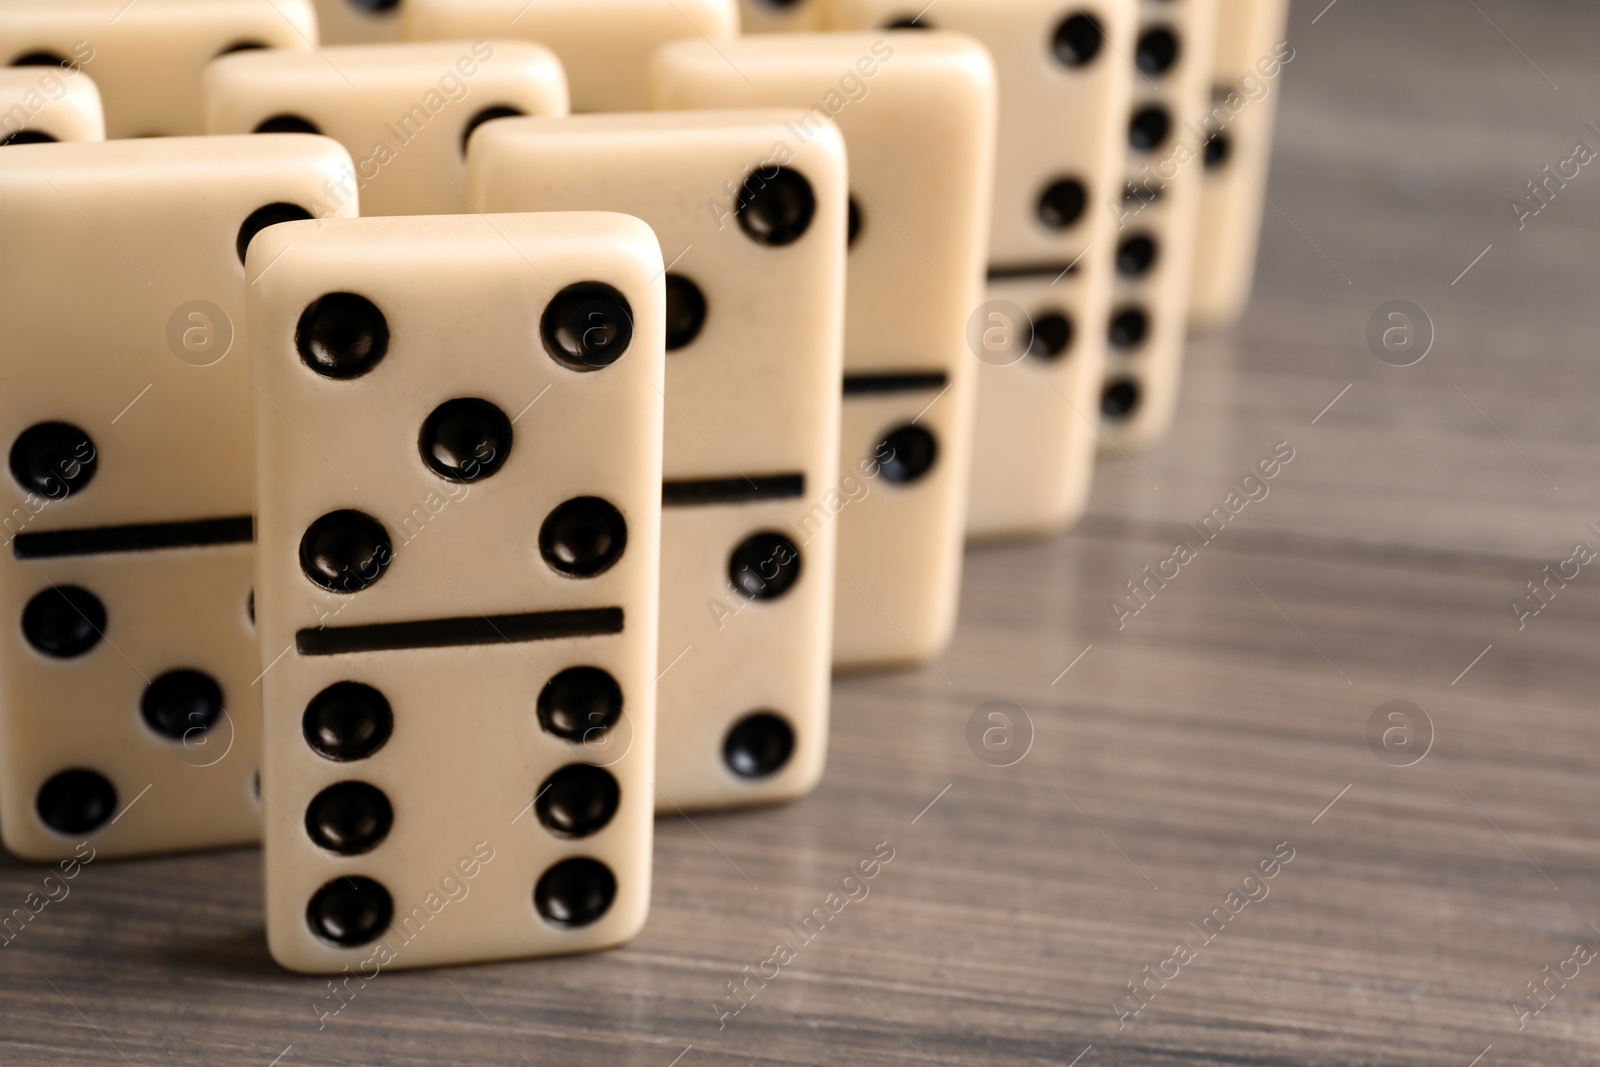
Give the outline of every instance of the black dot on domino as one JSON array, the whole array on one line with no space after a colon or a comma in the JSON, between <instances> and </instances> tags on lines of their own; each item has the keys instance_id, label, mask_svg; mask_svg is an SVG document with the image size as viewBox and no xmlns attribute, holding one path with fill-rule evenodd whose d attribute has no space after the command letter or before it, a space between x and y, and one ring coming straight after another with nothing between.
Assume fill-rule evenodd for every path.
<instances>
[{"instance_id":1,"label":"black dot on domino","mask_svg":"<svg viewBox=\"0 0 1600 1067\"><path fill-rule=\"evenodd\" d=\"M260 41L244 40L230 45L218 52L217 56L221 56L244 52L264 50L269 47Z\"/></svg>"},{"instance_id":2,"label":"black dot on domino","mask_svg":"<svg viewBox=\"0 0 1600 1067\"><path fill-rule=\"evenodd\" d=\"M357 947L375 940L389 925L393 917L393 901L388 891L378 881L362 876L342 876L334 879L323 885L309 900L306 915L307 923L313 934L323 941L336 947Z\"/></svg>"},{"instance_id":3,"label":"black dot on domino","mask_svg":"<svg viewBox=\"0 0 1600 1067\"><path fill-rule=\"evenodd\" d=\"M572 764L555 772L540 786L534 804L539 822L554 834L568 838L580 838L594 834L610 823L618 808L620 800L620 788L615 778L605 769L586 764Z\"/></svg>"},{"instance_id":4,"label":"black dot on domino","mask_svg":"<svg viewBox=\"0 0 1600 1067\"><path fill-rule=\"evenodd\" d=\"M670 352L685 348L699 336L707 319L708 305L703 292L694 281L681 274L670 273L665 277L666 293L666 349Z\"/></svg>"},{"instance_id":5,"label":"black dot on domino","mask_svg":"<svg viewBox=\"0 0 1600 1067\"><path fill-rule=\"evenodd\" d=\"M1058 26L1053 39L1053 51L1058 62L1069 68L1084 66L1093 60L1099 53L1103 42L1103 33L1097 21L1086 14L1078 13L1065 18Z\"/></svg>"},{"instance_id":6,"label":"black dot on domino","mask_svg":"<svg viewBox=\"0 0 1600 1067\"><path fill-rule=\"evenodd\" d=\"M617 887L615 876L607 866L596 860L584 857L574 857L562 861L549 868L539 879L534 892L535 905L545 920L555 926L569 928L587 926L600 919L608 911L615 899Z\"/></svg>"},{"instance_id":7,"label":"black dot on domino","mask_svg":"<svg viewBox=\"0 0 1600 1067\"><path fill-rule=\"evenodd\" d=\"M1135 150L1146 151L1154 150L1166 141L1171 129L1171 118L1166 109L1156 104L1141 109L1133 115L1129 125L1129 143Z\"/></svg>"},{"instance_id":8,"label":"black dot on domino","mask_svg":"<svg viewBox=\"0 0 1600 1067\"><path fill-rule=\"evenodd\" d=\"M1231 154L1231 141L1226 133L1219 132L1211 135L1207 140L1204 147L1204 165L1207 170L1215 170L1225 165Z\"/></svg>"},{"instance_id":9,"label":"black dot on domino","mask_svg":"<svg viewBox=\"0 0 1600 1067\"><path fill-rule=\"evenodd\" d=\"M793 753L796 739L792 727L781 717L770 712L757 712L743 718L732 727L724 739L723 754L725 763L733 773L742 778L755 779L771 776L787 764Z\"/></svg>"},{"instance_id":10,"label":"black dot on domino","mask_svg":"<svg viewBox=\"0 0 1600 1067\"><path fill-rule=\"evenodd\" d=\"M267 205L256 210L241 224L236 240L236 252L241 263L245 262L248 248L252 240L263 230L273 225L289 222L307 220L313 217L309 211L298 205L280 202Z\"/></svg>"},{"instance_id":11,"label":"black dot on domino","mask_svg":"<svg viewBox=\"0 0 1600 1067\"><path fill-rule=\"evenodd\" d=\"M1131 307L1118 310L1111 320L1108 336L1108 340L1114 348L1125 350L1136 348L1144 342L1149 332L1149 319L1147 313L1141 308Z\"/></svg>"},{"instance_id":12,"label":"black dot on domino","mask_svg":"<svg viewBox=\"0 0 1600 1067\"><path fill-rule=\"evenodd\" d=\"M319 755L330 760L345 762L368 758L382 748L392 734L394 721L391 707L384 695L372 686L352 681L343 681L325 688L309 702L302 718L302 733L309 747Z\"/></svg>"},{"instance_id":13,"label":"black dot on domino","mask_svg":"<svg viewBox=\"0 0 1600 1067\"><path fill-rule=\"evenodd\" d=\"M847 248L854 247L860 235L863 222L863 215L856 197L852 194L848 199Z\"/></svg>"},{"instance_id":14,"label":"black dot on domino","mask_svg":"<svg viewBox=\"0 0 1600 1067\"><path fill-rule=\"evenodd\" d=\"M34 649L47 656L64 659L83 655L98 645L106 628L107 616L103 603L91 592L78 586L53 586L36 594L23 609L22 627L25 638Z\"/></svg>"},{"instance_id":15,"label":"black dot on domino","mask_svg":"<svg viewBox=\"0 0 1600 1067\"><path fill-rule=\"evenodd\" d=\"M264 120L254 128L253 133L260 134L320 134L321 130L315 123L299 115L285 113L272 116Z\"/></svg>"},{"instance_id":16,"label":"black dot on domino","mask_svg":"<svg viewBox=\"0 0 1600 1067\"><path fill-rule=\"evenodd\" d=\"M1037 209L1038 218L1047 227L1058 230L1071 226L1081 218L1087 205L1087 192L1084 184L1076 179L1066 178L1054 182L1042 192Z\"/></svg>"},{"instance_id":17,"label":"black dot on domino","mask_svg":"<svg viewBox=\"0 0 1600 1067\"><path fill-rule=\"evenodd\" d=\"M491 476L503 468L512 446L512 422L499 407L485 400L473 398L459 398L444 403L434 410L425 421L419 436L419 450L426 465L437 474L450 481L464 483Z\"/></svg>"},{"instance_id":18,"label":"black dot on domino","mask_svg":"<svg viewBox=\"0 0 1600 1067\"><path fill-rule=\"evenodd\" d=\"M331 592L356 593L368 588L379 579L393 560L392 544L382 524L363 512L347 509L326 514L313 522L301 539L299 554L302 571L310 581Z\"/></svg>"},{"instance_id":19,"label":"black dot on domino","mask_svg":"<svg viewBox=\"0 0 1600 1067\"><path fill-rule=\"evenodd\" d=\"M923 427L907 424L886 435L876 451L882 474L892 483L904 485L919 481L934 467L938 456L938 444L934 436Z\"/></svg>"},{"instance_id":20,"label":"black dot on domino","mask_svg":"<svg viewBox=\"0 0 1600 1067\"><path fill-rule=\"evenodd\" d=\"M381 13L391 11L399 6L400 0L346 0L350 5L358 10L375 13Z\"/></svg>"},{"instance_id":21,"label":"black dot on domino","mask_svg":"<svg viewBox=\"0 0 1600 1067\"><path fill-rule=\"evenodd\" d=\"M572 370L593 371L610 366L623 356L631 343L633 328L631 307L623 294L611 286L598 282L582 282L567 287L557 294L546 309L541 320L541 337L547 352L560 363Z\"/></svg>"},{"instance_id":22,"label":"black dot on domino","mask_svg":"<svg viewBox=\"0 0 1600 1067\"><path fill-rule=\"evenodd\" d=\"M205 673L190 669L179 669L162 674L149 684L142 696L140 708L143 720L152 731L165 738L180 741L209 729L224 713L223 691L215 680Z\"/></svg>"},{"instance_id":23,"label":"black dot on domino","mask_svg":"<svg viewBox=\"0 0 1600 1067\"><path fill-rule=\"evenodd\" d=\"M1101 408L1102 413L1109 421L1124 421L1133 414L1139 405L1141 393L1138 383L1130 379L1121 379L1108 383L1102 395Z\"/></svg>"},{"instance_id":24,"label":"black dot on domino","mask_svg":"<svg viewBox=\"0 0 1600 1067\"><path fill-rule=\"evenodd\" d=\"M1151 237L1144 235L1135 235L1126 239L1119 245L1116 256L1116 269L1119 274L1126 277L1138 277L1148 272L1157 259L1157 245Z\"/></svg>"},{"instance_id":25,"label":"black dot on domino","mask_svg":"<svg viewBox=\"0 0 1600 1067\"><path fill-rule=\"evenodd\" d=\"M394 816L392 806L384 793L376 787L361 781L344 781L325 788L312 799L306 810L305 829L312 841L325 850L342 855L357 855L370 851L382 842L392 828Z\"/></svg>"},{"instance_id":26,"label":"black dot on domino","mask_svg":"<svg viewBox=\"0 0 1600 1067\"><path fill-rule=\"evenodd\" d=\"M904 29L923 30L935 28L933 24L916 15L907 15L894 18L884 24L884 29Z\"/></svg>"},{"instance_id":27,"label":"black dot on domino","mask_svg":"<svg viewBox=\"0 0 1600 1067\"><path fill-rule=\"evenodd\" d=\"M1166 73L1177 61L1180 51L1179 39L1168 27L1154 27L1142 34L1136 46L1135 61L1140 71L1148 75L1158 75Z\"/></svg>"},{"instance_id":28,"label":"black dot on domino","mask_svg":"<svg viewBox=\"0 0 1600 1067\"><path fill-rule=\"evenodd\" d=\"M564 669L545 684L537 699L537 714L542 730L567 741L580 742L596 738L616 724L623 711L623 695L619 685L610 674L599 668L584 666Z\"/></svg>"},{"instance_id":29,"label":"black dot on domino","mask_svg":"<svg viewBox=\"0 0 1600 1067\"><path fill-rule=\"evenodd\" d=\"M36 797L35 808L40 820L53 831L66 835L82 835L98 829L114 816L118 795L109 780L99 773L84 769L70 769L56 774L42 785Z\"/></svg>"},{"instance_id":30,"label":"black dot on domino","mask_svg":"<svg viewBox=\"0 0 1600 1067\"><path fill-rule=\"evenodd\" d=\"M542 525L539 536L540 552L547 564L564 575L579 578L594 577L610 569L623 555L627 539L627 525L621 513L607 501L594 497L582 497L566 501L551 512Z\"/></svg>"},{"instance_id":31,"label":"black dot on domino","mask_svg":"<svg viewBox=\"0 0 1600 1067\"><path fill-rule=\"evenodd\" d=\"M13 478L25 491L54 500L58 500L87 486L96 473L98 454L93 442L86 432L71 423L52 421L34 425L18 435L9 453L9 467Z\"/></svg>"},{"instance_id":32,"label":"black dot on domino","mask_svg":"<svg viewBox=\"0 0 1600 1067\"><path fill-rule=\"evenodd\" d=\"M305 307L298 321L295 335L296 348L303 362L320 376L340 380L354 379L371 371L386 355L390 337L387 321L382 312L370 300L355 293L339 292L324 295Z\"/></svg>"},{"instance_id":33,"label":"black dot on domino","mask_svg":"<svg viewBox=\"0 0 1600 1067\"><path fill-rule=\"evenodd\" d=\"M11 60L8 65L12 67L71 67L71 62L57 54L46 51L36 51L21 55Z\"/></svg>"},{"instance_id":34,"label":"black dot on domino","mask_svg":"<svg viewBox=\"0 0 1600 1067\"><path fill-rule=\"evenodd\" d=\"M1052 311L1034 317L1027 353L1031 357L1048 361L1061 357L1071 345L1075 331L1072 319L1063 311Z\"/></svg>"},{"instance_id":35,"label":"black dot on domino","mask_svg":"<svg viewBox=\"0 0 1600 1067\"><path fill-rule=\"evenodd\" d=\"M525 116L525 112L509 105L494 105L478 111L469 121L463 131L460 144L461 151L465 156L471 136L478 128L487 123L499 119Z\"/></svg>"},{"instance_id":36,"label":"black dot on domino","mask_svg":"<svg viewBox=\"0 0 1600 1067\"><path fill-rule=\"evenodd\" d=\"M45 143L55 143L58 139L44 131L22 130L5 137L0 143L0 147L18 145Z\"/></svg>"},{"instance_id":37,"label":"black dot on domino","mask_svg":"<svg viewBox=\"0 0 1600 1067\"><path fill-rule=\"evenodd\" d=\"M755 170L744 182L734 211L743 232L757 243L770 246L785 246L801 238L809 228L816 211L815 196L810 182L799 172L785 167Z\"/></svg>"},{"instance_id":38,"label":"black dot on domino","mask_svg":"<svg viewBox=\"0 0 1600 1067\"><path fill-rule=\"evenodd\" d=\"M728 575L730 582L744 595L753 600L775 600L787 594L799 580L802 570L802 562L799 548L785 535L773 532L760 532L749 537L734 549L729 558Z\"/></svg>"}]
</instances>

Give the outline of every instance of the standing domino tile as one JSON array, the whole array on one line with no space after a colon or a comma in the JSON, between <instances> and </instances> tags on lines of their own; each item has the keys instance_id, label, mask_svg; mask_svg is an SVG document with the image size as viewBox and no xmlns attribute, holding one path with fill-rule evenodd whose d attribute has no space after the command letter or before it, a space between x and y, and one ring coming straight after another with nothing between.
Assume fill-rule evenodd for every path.
<instances>
[{"instance_id":1,"label":"standing domino tile","mask_svg":"<svg viewBox=\"0 0 1600 1067\"><path fill-rule=\"evenodd\" d=\"M1097 423L1116 248L1115 217L1102 206L1121 192L1126 156L1123 139L1133 71L1123 58L1132 54L1138 0L944 0L915 23L967 32L988 46L999 78L1000 117L989 260L988 306L969 323L969 344L981 357L967 532L976 537L1056 532L1076 522L1086 505L1099 441ZM914 19L922 4L898 0L835 0L831 18L841 29L901 25Z\"/></svg>"},{"instance_id":2,"label":"standing domino tile","mask_svg":"<svg viewBox=\"0 0 1600 1067\"><path fill-rule=\"evenodd\" d=\"M984 48L966 36L942 32L894 32L746 37L717 47L703 42L672 44L658 53L653 73L656 105L666 109L749 106L810 108L804 120L790 125L790 135L803 143L834 118L848 146L851 188L840 478L838 570L834 646L836 666L912 662L939 654L952 637L959 591L977 360L965 344L966 321L981 302L995 136L995 74Z\"/></svg>"},{"instance_id":3,"label":"standing domino tile","mask_svg":"<svg viewBox=\"0 0 1600 1067\"><path fill-rule=\"evenodd\" d=\"M1186 330L1194 243L1198 226L1206 135L1198 124L1206 111L1218 0L1141 0L1132 111L1126 128L1129 147L1128 184L1122 202L1108 205L1118 216L1117 274L1109 332L1109 364L1101 404L1104 453L1134 453L1154 447L1168 433L1176 410Z\"/></svg>"},{"instance_id":4,"label":"standing domino tile","mask_svg":"<svg viewBox=\"0 0 1600 1067\"><path fill-rule=\"evenodd\" d=\"M749 34L779 32L806 32L824 29L826 20L823 0L740 0L740 17L742 32Z\"/></svg>"},{"instance_id":5,"label":"standing domino tile","mask_svg":"<svg viewBox=\"0 0 1600 1067\"><path fill-rule=\"evenodd\" d=\"M72 66L91 75L103 96L106 133L112 139L201 134L204 130L200 93L201 74L208 62L225 53L260 49L313 50L317 41L317 24L310 0L140 0L125 5L101 0L55 0L49 3L9 0L0 3L0 63L15 67Z\"/></svg>"},{"instance_id":6,"label":"standing domino tile","mask_svg":"<svg viewBox=\"0 0 1600 1067\"><path fill-rule=\"evenodd\" d=\"M261 228L289 218L309 218L325 180L349 166L348 155L331 140L290 138L191 138L26 146L0 150L0 316L7 324L7 351L0 365L0 434L9 454L0 489L6 537L0 560L0 610L9 620L0 639L0 830L10 851L34 859L60 858L87 838L100 855L125 855L240 845L259 839L261 811L253 789L259 748L258 655L252 618L250 386L244 330L245 248Z\"/></svg>"},{"instance_id":7,"label":"standing domino tile","mask_svg":"<svg viewBox=\"0 0 1600 1067\"><path fill-rule=\"evenodd\" d=\"M496 123L474 140L470 163L473 199L486 211L610 209L633 215L652 225L671 264L666 277L668 336L664 463L657 807L664 812L789 799L808 793L821 775L826 752L836 527L822 501L835 487L838 460L847 183L843 140L830 124L802 143L790 132L800 113L729 111L611 115Z\"/></svg>"},{"instance_id":8,"label":"standing domino tile","mask_svg":"<svg viewBox=\"0 0 1600 1067\"><path fill-rule=\"evenodd\" d=\"M665 294L659 245L644 222L610 213L372 218L279 227L252 247L249 313L257 421L259 578L264 740L262 778L268 943L275 960L296 971L419 966L596 950L626 941L643 926L651 867Z\"/></svg>"},{"instance_id":9,"label":"standing domino tile","mask_svg":"<svg viewBox=\"0 0 1600 1067\"><path fill-rule=\"evenodd\" d=\"M1289 0L1221 0L1215 55L1211 109L1201 123L1211 136L1206 145L1204 182L1193 268L1190 321L1198 329L1216 329L1229 325L1242 315L1250 292L1260 234L1273 126L1283 66L1295 56L1285 39Z\"/></svg>"},{"instance_id":10,"label":"standing domino tile","mask_svg":"<svg viewBox=\"0 0 1600 1067\"><path fill-rule=\"evenodd\" d=\"M530 5L526 0L406 0L403 15L406 37L415 40L466 38L520 38L545 44L559 56L568 74L573 112L641 111L646 105L648 63L661 45L685 39L721 42L736 37L739 26L735 0L538 0Z\"/></svg>"},{"instance_id":11,"label":"standing domino tile","mask_svg":"<svg viewBox=\"0 0 1600 1067\"><path fill-rule=\"evenodd\" d=\"M401 38L401 8L407 0L314 0L323 43L335 45L395 42Z\"/></svg>"},{"instance_id":12,"label":"standing domino tile","mask_svg":"<svg viewBox=\"0 0 1600 1067\"><path fill-rule=\"evenodd\" d=\"M97 89L88 75L71 67L0 69L0 146L68 141L100 141L105 139L105 126L101 100Z\"/></svg>"},{"instance_id":13,"label":"standing domino tile","mask_svg":"<svg viewBox=\"0 0 1600 1067\"><path fill-rule=\"evenodd\" d=\"M566 84L560 63L548 49L525 41L393 43L324 48L316 52L254 52L223 57L212 63L204 76L207 133L323 133L342 143L356 160L355 170L327 192L334 200L358 196L365 215L446 214L471 210L466 197L466 148L471 133L487 121L517 115L564 115L567 110Z\"/></svg>"}]
</instances>

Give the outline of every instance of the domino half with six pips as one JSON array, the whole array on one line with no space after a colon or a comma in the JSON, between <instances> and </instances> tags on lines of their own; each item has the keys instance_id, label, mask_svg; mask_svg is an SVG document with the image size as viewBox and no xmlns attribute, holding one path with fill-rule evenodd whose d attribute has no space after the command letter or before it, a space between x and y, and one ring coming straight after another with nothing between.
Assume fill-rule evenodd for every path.
<instances>
[{"instance_id":1,"label":"domino half with six pips","mask_svg":"<svg viewBox=\"0 0 1600 1067\"><path fill-rule=\"evenodd\" d=\"M0 611L9 620L0 637L0 828L9 851L36 860L70 855L76 841L89 840L99 855L127 855L247 844L258 839L261 811L253 789L259 746L257 641L252 619L252 448L248 348L244 331L246 248L265 226L290 218L311 219L326 180L350 165L347 154L330 140L299 137L166 138L0 148L0 315L7 324L7 352L0 364L0 435L9 455L0 490L6 536L0 559Z\"/></svg>"},{"instance_id":2,"label":"domino half with six pips","mask_svg":"<svg viewBox=\"0 0 1600 1067\"><path fill-rule=\"evenodd\" d=\"M294 971L421 966L594 950L624 942L641 928L648 907L652 832L665 294L659 245L646 224L623 215L573 214L367 218L275 227L252 247L249 313L256 409L267 937L274 958Z\"/></svg>"},{"instance_id":3,"label":"domino half with six pips","mask_svg":"<svg viewBox=\"0 0 1600 1067\"><path fill-rule=\"evenodd\" d=\"M1154 447L1170 431L1179 393L1196 234L1198 228L1207 135L1201 124L1209 93L1218 0L1140 0L1139 34L1133 59L1138 68L1133 83L1134 101L1125 127L1129 150L1127 184L1121 198L1113 197L1102 209L1117 215L1116 279L1109 332L1109 360L1101 404L1104 453L1134 453Z\"/></svg>"},{"instance_id":4,"label":"domino half with six pips","mask_svg":"<svg viewBox=\"0 0 1600 1067\"><path fill-rule=\"evenodd\" d=\"M791 799L812 789L822 772L826 748L837 525L825 503L837 473L847 205L844 141L830 124L798 144L790 131L800 112L710 111L600 115L558 120L511 120L490 125L474 139L470 163L473 200L487 211L607 209L634 215L653 226L667 259L667 362L664 462L657 805L664 812Z\"/></svg>"}]
</instances>

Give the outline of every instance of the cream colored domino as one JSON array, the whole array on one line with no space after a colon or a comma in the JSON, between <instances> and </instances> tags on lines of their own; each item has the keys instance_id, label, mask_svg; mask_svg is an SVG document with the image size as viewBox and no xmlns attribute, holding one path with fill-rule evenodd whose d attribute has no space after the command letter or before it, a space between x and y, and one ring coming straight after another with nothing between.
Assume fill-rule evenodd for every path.
<instances>
[{"instance_id":1,"label":"cream colored domino","mask_svg":"<svg viewBox=\"0 0 1600 1067\"><path fill-rule=\"evenodd\" d=\"M345 151L326 139L192 138L17 146L0 150L0 315L7 324L7 355L0 363L0 434L9 458L0 486L5 537L0 567L0 723L0 833L11 852L39 861L69 856L86 839L99 855L119 856L241 845L258 840L261 812L253 787L259 753L258 659L250 602L253 573L250 404L246 337L244 246L262 226L315 209L323 182L349 165Z\"/></svg>"},{"instance_id":2,"label":"cream colored domino","mask_svg":"<svg viewBox=\"0 0 1600 1067\"><path fill-rule=\"evenodd\" d=\"M1199 212L1206 137L1199 123L1207 108L1218 0L1141 0L1133 108L1127 124L1129 187L1122 200L1108 202L1107 210L1118 215L1118 277L1113 298L1107 378L1101 404L1104 454L1134 453L1151 449L1168 434L1176 409L1188 316L1190 282Z\"/></svg>"},{"instance_id":3,"label":"cream colored domino","mask_svg":"<svg viewBox=\"0 0 1600 1067\"><path fill-rule=\"evenodd\" d=\"M568 74L573 112L637 111L646 106L647 70L650 58L661 45L680 40L724 42L738 34L737 0L537 0L531 4L524 0L404 0L403 19L405 36L414 40L469 38L523 38L549 46L560 58Z\"/></svg>"},{"instance_id":4,"label":"cream colored domino","mask_svg":"<svg viewBox=\"0 0 1600 1067\"><path fill-rule=\"evenodd\" d=\"M284 967L309 972L433 965L594 950L625 942L641 928L648 907L652 830L665 293L659 244L644 222L616 214L568 213L369 218L280 227L252 247L249 313L256 395L260 623L263 685L266 906L269 950Z\"/></svg>"},{"instance_id":5,"label":"cream colored domino","mask_svg":"<svg viewBox=\"0 0 1600 1067\"><path fill-rule=\"evenodd\" d=\"M1272 133L1284 64L1295 55L1285 38L1289 0L1218 0L1220 8L1210 109L1200 124L1210 133L1193 268L1190 321L1198 329L1219 329L1239 319L1249 298L1261 228Z\"/></svg>"},{"instance_id":6,"label":"cream colored domino","mask_svg":"<svg viewBox=\"0 0 1600 1067\"><path fill-rule=\"evenodd\" d=\"M823 0L740 0L740 16L742 32L749 34L781 32L808 32L826 29L827 17Z\"/></svg>"},{"instance_id":7,"label":"cream colored domino","mask_svg":"<svg viewBox=\"0 0 1600 1067\"><path fill-rule=\"evenodd\" d=\"M0 146L63 141L99 141L105 139L105 126L101 98L91 78L74 68L22 68L0 69Z\"/></svg>"},{"instance_id":8,"label":"cream colored domino","mask_svg":"<svg viewBox=\"0 0 1600 1067\"><path fill-rule=\"evenodd\" d=\"M663 812L793 799L811 790L822 773L826 753L836 531L823 502L837 481L847 196L844 143L831 124L804 143L780 150L800 112L718 111L606 115L497 122L474 139L470 162L472 198L486 211L607 209L638 216L653 227L671 264L666 277L668 324L660 655L657 808Z\"/></svg>"},{"instance_id":9,"label":"cream colored domino","mask_svg":"<svg viewBox=\"0 0 1600 1067\"><path fill-rule=\"evenodd\" d=\"M469 135L485 122L512 115L564 115L567 110L567 91L561 64L549 49L525 41L482 40L329 47L315 53L253 52L223 57L210 64L203 79L208 133L320 132L339 141L351 152L356 168L327 192L333 200L358 196L365 215L446 214L472 210L466 196L466 148Z\"/></svg>"},{"instance_id":10,"label":"cream colored domino","mask_svg":"<svg viewBox=\"0 0 1600 1067\"><path fill-rule=\"evenodd\" d=\"M401 40L401 8L408 0L314 0L322 41L332 45L386 43Z\"/></svg>"},{"instance_id":11,"label":"cream colored domino","mask_svg":"<svg viewBox=\"0 0 1600 1067\"><path fill-rule=\"evenodd\" d=\"M1115 218L1101 206L1121 191L1126 157L1123 141L1131 87L1137 0L944 0L934 8L902 0L834 0L829 20L844 30L914 24L963 31L983 42L994 58L999 81L999 129L989 257L988 305L973 317L969 342L980 363L967 532L974 537L1054 533L1075 523L1086 505L1099 440L1095 425L1103 378L1115 248Z\"/></svg>"},{"instance_id":12,"label":"cream colored domino","mask_svg":"<svg viewBox=\"0 0 1600 1067\"><path fill-rule=\"evenodd\" d=\"M688 41L658 52L653 74L656 106L666 109L749 106L810 108L808 119L789 127L790 144L804 142L832 116L848 145L854 238L848 258L839 496L832 509L840 524L834 646L834 665L909 663L937 655L952 638L959 591L977 361L965 344L966 320L981 301L995 135L995 70L983 47L967 36L940 31L749 36L721 46Z\"/></svg>"},{"instance_id":13,"label":"cream colored domino","mask_svg":"<svg viewBox=\"0 0 1600 1067\"><path fill-rule=\"evenodd\" d=\"M106 136L115 139L156 136L197 135L205 132L199 89L205 64L219 55L240 50L275 49L310 51L317 45L317 22L310 0L138 0L133 4L108 0L54 0L49 4L26 0L0 1L0 62L10 66L73 66L91 75L103 96Z\"/></svg>"}]
</instances>

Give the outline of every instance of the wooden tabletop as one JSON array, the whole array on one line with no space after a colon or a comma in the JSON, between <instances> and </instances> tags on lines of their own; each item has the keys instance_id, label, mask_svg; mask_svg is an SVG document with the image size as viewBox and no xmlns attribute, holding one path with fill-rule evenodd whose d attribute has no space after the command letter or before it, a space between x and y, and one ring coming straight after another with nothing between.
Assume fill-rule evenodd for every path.
<instances>
[{"instance_id":1,"label":"wooden tabletop","mask_svg":"<svg viewBox=\"0 0 1600 1067\"><path fill-rule=\"evenodd\" d=\"M0 954L0 1064L86 1065L739 1065L1394 1065L1570 1067L1600 1059L1600 714L1600 565L1566 564L1580 541L1599 549L1600 336L1595 294L1600 168L1584 167L1521 232L1507 201L1583 141L1600 149L1600 8L1543 0L1316 0L1295 4L1259 283L1245 322L1193 344L1177 430L1156 454L1103 464L1088 521L1067 539L972 550L955 648L924 669L838 681L828 777L805 802L750 814L666 819L659 826L652 919L633 945L594 957L385 975L333 1001L324 980L286 975L266 956L258 853L251 851L90 866ZM1107 606L1283 441L1295 458L1134 617ZM1427 359L1404 370L1380 363L1364 341L1368 317L1392 298L1421 304L1438 332ZM991 701L1010 701L1019 763L991 767L968 746L968 721ZM0 910L20 904L44 872L0 857ZM1510 607L1547 566L1573 574L1536 616ZM845 882L853 865L892 854L870 881ZM792 927L821 908L820 934Z\"/></svg>"}]
</instances>

